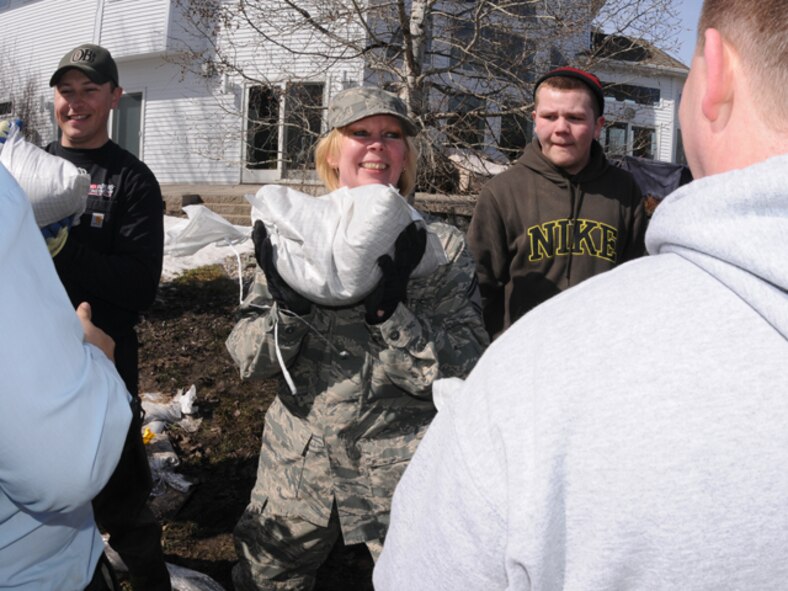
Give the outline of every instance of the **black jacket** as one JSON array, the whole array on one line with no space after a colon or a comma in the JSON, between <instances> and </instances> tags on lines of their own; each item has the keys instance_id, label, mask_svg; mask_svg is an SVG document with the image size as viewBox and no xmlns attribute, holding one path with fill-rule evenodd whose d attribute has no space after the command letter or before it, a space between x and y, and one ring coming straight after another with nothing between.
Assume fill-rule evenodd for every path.
<instances>
[{"instance_id":1,"label":"black jacket","mask_svg":"<svg viewBox=\"0 0 788 591\"><path fill-rule=\"evenodd\" d=\"M163 252L163 207L160 187L155 177L145 164L113 142L109 140L102 148L87 150L64 148L57 141L47 146L47 151L63 158L88 171L91 177L91 184L87 200L87 207L78 224L71 229L64 247L54 260L58 274L74 306L85 300L92 305L94 323L116 340L116 365L129 386L129 369L124 369L125 341L133 351L134 384L136 384L136 339L133 331L141 311L151 305L154 300L161 273Z\"/></svg>"}]
</instances>

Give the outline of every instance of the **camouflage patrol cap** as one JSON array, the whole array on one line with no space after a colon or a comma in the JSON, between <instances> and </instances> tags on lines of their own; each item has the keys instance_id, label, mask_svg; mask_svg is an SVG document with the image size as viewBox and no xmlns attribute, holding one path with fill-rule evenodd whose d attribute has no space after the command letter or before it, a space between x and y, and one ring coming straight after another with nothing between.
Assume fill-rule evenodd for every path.
<instances>
[{"instance_id":1,"label":"camouflage patrol cap","mask_svg":"<svg viewBox=\"0 0 788 591\"><path fill-rule=\"evenodd\" d=\"M404 102L394 94L375 87L357 87L344 90L337 94L329 104L328 113L328 124L331 129L340 128L367 117L375 115L390 115L400 119L405 135L416 136L419 130L415 123L407 114L407 108Z\"/></svg>"},{"instance_id":2,"label":"camouflage patrol cap","mask_svg":"<svg viewBox=\"0 0 788 591\"><path fill-rule=\"evenodd\" d=\"M61 60L57 69L50 79L50 86L55 86L66 71L73 68L81 71L93 82L97 84L103 84L107 82L111 82L118 86L118 71L116 63L107 49L93 44L82 44L66 53Z\"/></svg>"}]
</instances>

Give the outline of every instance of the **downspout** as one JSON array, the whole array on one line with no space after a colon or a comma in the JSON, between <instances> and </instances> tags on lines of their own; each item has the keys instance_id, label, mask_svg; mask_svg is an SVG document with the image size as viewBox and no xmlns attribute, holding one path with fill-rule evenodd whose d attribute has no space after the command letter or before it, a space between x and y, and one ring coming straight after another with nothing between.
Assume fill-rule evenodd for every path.
<instances>
[{"instance_id":1,"label":"downspout","mask_svg":"<svg viewBox=\"0 0 788 591\"><path fill-rule=\"evenodd\" d=\"M93 43L97 45L101 45L101 34L103 26L103 19L105 3L105 0L97 0L97 5L95 18L94 22Z\"/></svg>"}]
</instances>

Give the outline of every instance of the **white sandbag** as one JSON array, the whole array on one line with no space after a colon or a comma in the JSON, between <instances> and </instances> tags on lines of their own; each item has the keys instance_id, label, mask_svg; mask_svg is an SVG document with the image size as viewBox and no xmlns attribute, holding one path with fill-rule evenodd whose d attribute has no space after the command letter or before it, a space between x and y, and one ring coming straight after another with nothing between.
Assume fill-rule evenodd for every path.
<instances>
[{"instance_id":1,"label":"white sandbag","mask_svg":"<svg viewBox=\"0 0 788 591\"><path fill-rule=\"evenodd\" d=\"M64 159L47 152L25 140L19 132L15 131L9 136L0 152L0 161L15 178L26 194L32 206L37 226L43 227L70 217L75 224L81 215L85 210L87 197L90 186L90 177L87 172Z\"/></svg>"},{"instance_id":2,"label":"white sandbag","mask_svg":"<svg viewBox=\"0 0 788 591\"><path fill-rule=\"evenodd\" d=\"M224 588L217 582L206 574L177 565L166 563L171 579L171 584L173 591L224 591Z\"/></svg>"},{"instance_id":3,"label":"white sandbag","mask_svg":"<svg viewBox=\"0 0 788 591\"><path fill-rule=\"evenodd\" d=\"M225 591L223 587L217 582L206 574L167 562L165 564L170 575L171 585L173 591ZM124 574L128 572L128 568L116 551L108 543L109 534L102 534L102 538L104 546L104 552L106 556L116 573Z\"/></svg>"},{"instance_id":4,"label":"white sandbag","mask_svg":"<svg viewBox=\"0 0 788 591\"><path fill-rule=\"evenodd\" d=\"M317 198L283 186L268 185L261 188L256 195L246 197L252 203L252 221L262 220L270 235L275 252L274 261L281 276L292 288L311 301L325 305L341 305L357 302L372 291L381 279L381 273L376 260L383 254L393 255L395 239L413 221L426 225L420 214L391 186L366 185L350 189L344 187ZM438 236L428 230L426 251L415 271L413 277L427 276L448 261Z\"/></svg>"},{"instance_id":5,"label":"white sandbag","mask_svg":"<svg viewBox=\"0 0 788 591\"><path fill-rule=\"evenodd\" d=\"M183 256L191 255L208 245L219 242L229 244L238 243L250 237L250 228L236 226L203 205L189 205L182 208L189 219L177 224L165 232L164 249L164 255Z\"/></svg>"},{"instance_id":6,"label":"white sandbag","mask_svg":"<svg viewBox=\"0 0 788 591\"><path fill-rule=\"evenodd\" d=\"M192 385L185 393L181 388L172 398L160 392L151 393L145 392L140 395L141 405L145 413L143 426L148 426L153 433L162 433L167 424L176 424L186 432L195 432L203 420L192 415L197 412L196 397L196 386Z\"/></svg>"}]
</instances>

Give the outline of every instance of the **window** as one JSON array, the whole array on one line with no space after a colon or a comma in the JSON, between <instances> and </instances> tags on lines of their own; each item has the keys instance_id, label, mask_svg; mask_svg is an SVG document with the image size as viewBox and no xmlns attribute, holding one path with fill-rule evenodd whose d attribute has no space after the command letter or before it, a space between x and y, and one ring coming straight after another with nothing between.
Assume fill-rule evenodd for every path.
<instances>
[{"instance_id":1,"label":"window","mask_svg":"<svg viewBox=\"0 0 788 591\"><path fill-rule=\"evenodd\" d=\"M3 117L11 115L14 113L13 104L13 100L9 100L5 101L0 101L0 117Z\"/></svg>"},{"instance_id":2,"label":"window","mask_svg":"<svg viewBox=\"0 0 788 591\"><path fill-rule=\"evenodd\" d=\"M389 61L401 59L403 50L403 35L401 27L397 27L395 31L390 36L389 40L385 46L385 55L387 60Z\"/></svg>"},{"instance_id":3,"label":"window","mask_svg":"<svg viewBox=\"0 0 788 591\"><path fill-rule=\"evenodd\" d=\"M280 92L278 88L266 86L254 86L249 89L247 113L247 139L246 152L247 168L256 170L277 168L279 133L279 110Z\"/></svg>"},{"instance_id":4,"label":"window","mask_svg":"<svg viewBox=\"0 0 788 591\"><path fill-rule=\"evenodd\" d=\"M614 98L616 101L627 102L646 105L658 105L660 100L660 90L658 89L634 85L603 82L604 92L606 97Z\"/></svg>"},{"instance_id":5,"label":"window","mask_svg":"<svg viewBox=\"0 0 788 591\"><path fill-rule=\"evenodd\" d=\"M122 95L117 109L113 111L112 120L112 137L114 141L137 157L140 158L140 137L142 117L142 93L127 93Z\"/></svg>"},{"instance_id":6,"label":"window","mask_svg":"<svg viewBox=\"0 0 788 591\"><path fill-rule=\"evenodd\" d=\"M623 123L617 123L609 126L604 130L601 138L606 153L608 157L621 157L627 154L627 124Z\"/></svg>"},{"instance_id":7,"label":"window","mask_svg":"<svg viewBox=\"0 0 788 591\"><path fill-rule=\"evenodd\" d=\"M531 141L533 134L533 122L530 115L520 112L508 113L501 116L501 128L498 145L499 149L512 160L518 157L522 152L527 144Z\"/></svg>"},{"instance_id":8,"label":"window","mask_svg":"<svg viewBox=\"0 0 788 591\"><path fill-rule=\"evenodd\" d=\"M521 80L530 82L534 80L533 64L536 52L535 43L500 27L484 26L477 30L472 22L464 21L456 21L449 25L450 35L450 65L468 73L489 71L496 75L507 71Z\"/></svg>"},{"instance_id":9,"label":"window","mask_svg":"<svg viewBox=\"0 0 788 591\"><path fill-rule=\"evenodd\" d=\"M619 158L628 155L654 160L656 153L656 132L653 128L635 126L631 126L626 123L618 122L607 126L603 131L600 137L600 142L604 147L606 154L609 158Z\"/></svg>"},{"instance_id":10,"label":"window","mask_svg":"<svg viewBox=\"0 0 788 591\"><path fill-rule=\"evenodd\" d=\"M460 94L449 98L449 110L454 113L447 121L448 127L447 132L449 144L457 147L476 148L482 145L484 138L485 121L479 112L484 108L484 100L468 94Z\"/></svg>"},{"instance_id":11,"label":"window","mask_svg":"<svg viewBox=\"0 0 788 591\"><path fill-rule=\"evenodd\" d=\"M654 129L642 127L633 127L632 130L633 139L632 144L632 155L653 160L656 152L656 134Z\"/></svg>"},{"instance_id":12,"label":"window","mask_svg":"<svg viewBox=\"0 0 788 591\"><path fill-rule=\"evenodd\" d=\"M565 56L559 48L553 45L550 50L550 60L551 68L556 68L566 66L569 62Z\"/></svg>"},{"instance_id":13,"label":"window","mask_svg":"<svg viewBox=\"0 0 788 591\"><path fill-rule=\"evenodd\" d=\"M247 182L269 180L276 177L286 178L288 171L314 169L313 147L320 134L322 126L324 83L288 83L285 87L261 85L249 87L247 97L246 170L260 172L246 176Z\"/></svg>"},{"instance_id":14,"label":"window","mask_svg":"<svg viewBox=\"0 0 788 591\"><path fill-rule=\"evenodd\" d=\"M324 85L320 83L293 83L287 85L285 103L286 112L285 121L285 146L284 161L287 169L314 169L313 147L320 134L322 121Z\"/></svg>"},{"instance_id":15,"label":"window","mask_svg":"<svg viewBox=\"0 0 788 591\"><path fill-rule=\"evenodd\" d=\"M450 27L450 37L451 41L450 54L450 61L451 65L467 71L475 69L473 61L470 57L472 53L472 48L470 51L466 48L473 39L474 35L474 25L470 22L454 22Z\"/></svg>"},{"instance_id":16,"label":"window","mask_svg":"<svg viewBox=\"0 0 788 591\"><path fill-rule=\"evenodd\" d=\"M536 51L536 45L534 41L525 39L508 31L498 28L489 27L482 30L482 37L478 53L479 60L487 67L494 64L504 70L508 71L520 81L531 82L535 79L533 68Z\"/></svg>"}]
</instances>

